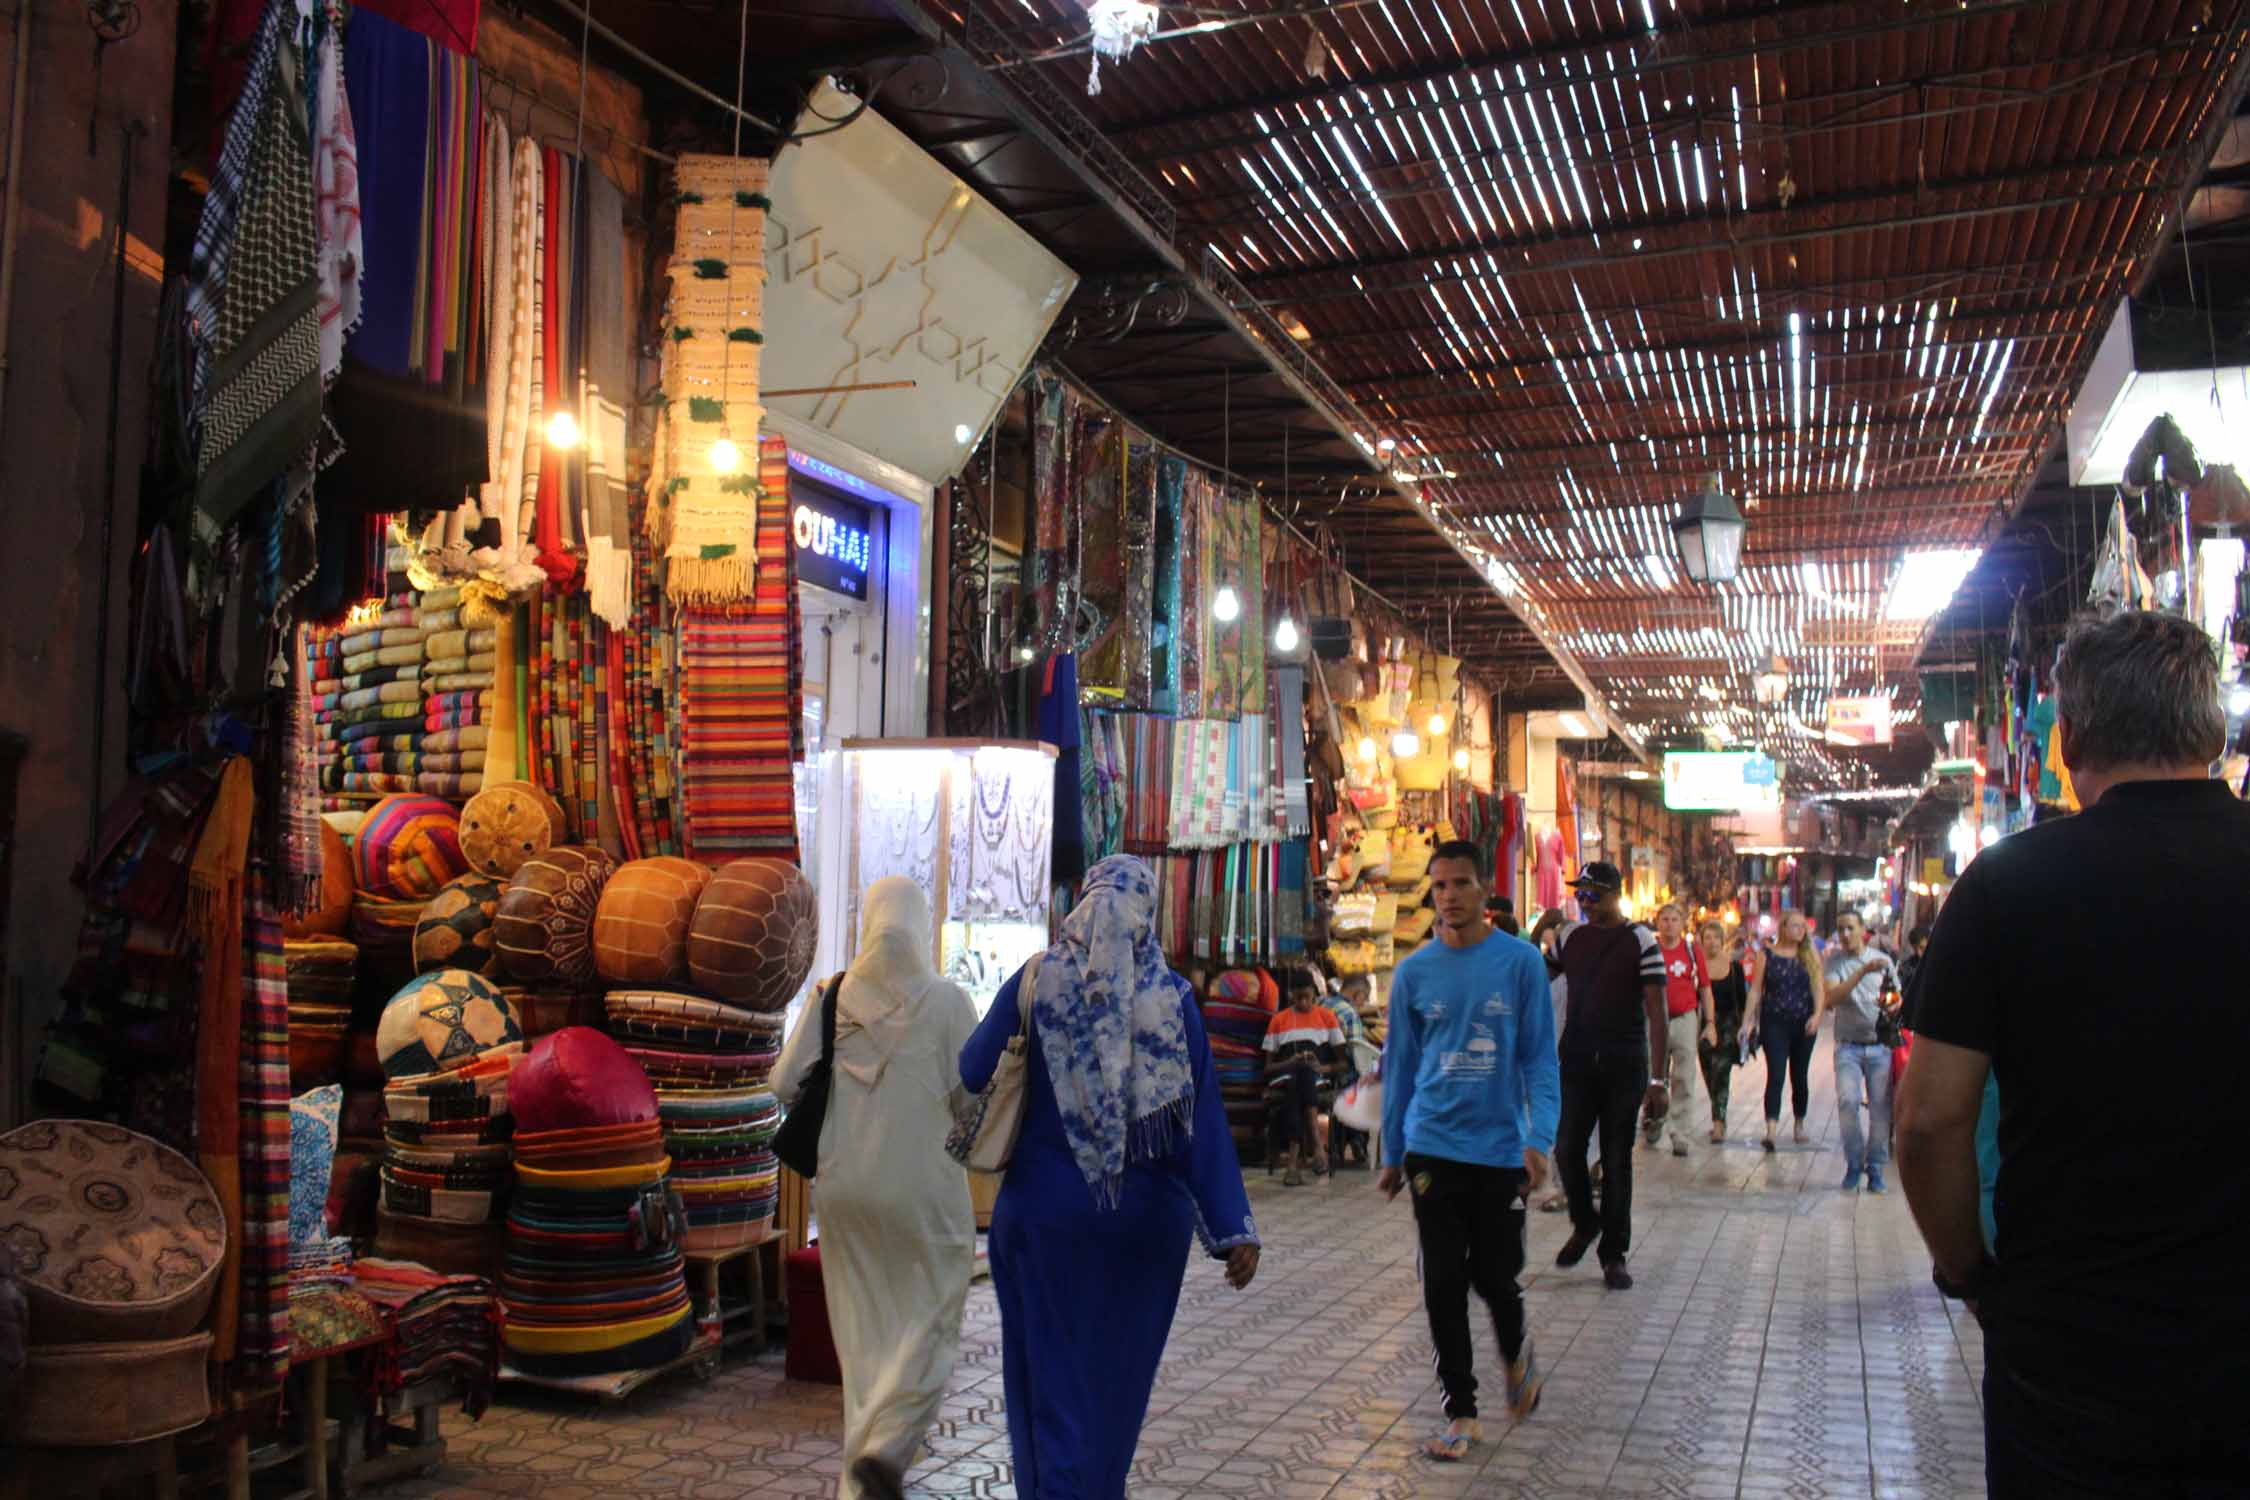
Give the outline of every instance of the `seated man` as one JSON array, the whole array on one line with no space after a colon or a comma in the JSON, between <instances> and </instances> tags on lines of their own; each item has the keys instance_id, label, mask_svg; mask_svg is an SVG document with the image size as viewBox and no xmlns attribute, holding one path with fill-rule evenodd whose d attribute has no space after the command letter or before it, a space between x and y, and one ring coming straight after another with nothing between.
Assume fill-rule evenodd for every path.
<instances>
[{"instance_id":1,"label":"seated man","mask_svg":"<svg viewBox=\"0 0 2250 1500\"><path fill-rule=\"evenodd\" d=\"M1298 968L1284 974L1288 1003L1271 1021L1264 1042L1269 1109L1278 1110L1278 1133L1287 1164L1284 1186L1302 1186L1302 1168L1309 1154L1316 1176L1327 1171L1327 1149L1324 1108L1333 1101L1335 1088L1344 1067L1344 1038L1335 1014L1320 1003L1319 983L1309 970Z\"/></svg>"}]
</instances>

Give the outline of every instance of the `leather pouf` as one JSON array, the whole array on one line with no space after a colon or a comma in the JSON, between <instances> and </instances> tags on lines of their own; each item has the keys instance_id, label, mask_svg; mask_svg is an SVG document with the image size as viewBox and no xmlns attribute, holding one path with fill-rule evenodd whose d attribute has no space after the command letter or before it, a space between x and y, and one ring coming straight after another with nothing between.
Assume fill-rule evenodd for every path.
<instances>
[{"instance_id":1,"label":"leather pouf","mask_svg":"<svg viewBox=\"0 0 2250 1500\"><path fill-rule=\"evenodd\" d=\"M664 984L686 974L686 943L699 898L713 877L706 867L683 858L661 857L632 862L620 868L603 891L593 933L596 968L601 977L615 984Z\"/></svg>"},{"instance_id":2,"label":"leather pouf","mask_svg":"<svg viewBox=\"0 0 2250 1500\"><path fill-rule=\"evenodd\" d=\"M359 890L385 900L429 900L449 881L468 871L459 843L459 814L451 804L431 795L401 795L384 798L370 810L357 835L353 856Z\"/></svg>"},{"instance_id":3,"label":"leather pouf","mask_svg":"<svg viewBox=\"0 0 2250 1500\"><path fill-rule=\"evenodd\" d=\"M494 929L503 884L496 876L473 872L448 883L425 908L414 933L414 956L417 973L443 968L465 969L490 977L498 968Z\"/></svg>"},{"instance_id":4,"label":"leather pouf","mask_svg":"<svg viewBox=\"0 0 2250 1500\"><path fill-rule=\"evenodd\" d=\"M507 975L524 984L555 982L584 985L595 978L592 928L603 891L617 865L603 850L586 846L562 846L528 859L510 880L497 909L495 943Z\"/></svg>"},{"instance_id":5,"label":"leather pouf","mask_svg":"<svg viewBox=\"0 0 2250 1500\"><path fill-rule=\"evenodd\" d=\"M526 861L563 843L568 838L563 810L551 795L527 781L504 781L488 786L467 801L461 813L460 845L471 869L505 879L514 875Z\"/></svg>"},{"instance_id":6,"label":"leather pouf","mask_svg":"<svg viewBox=\"0 0 2250 1500\"><path fill-rule=\"evenodd\" d=\"M339 937L344 934L350 921L355 885L355 871L350 848L340 833L323 820L321 827L322 886L319 900L313 909L300 917L285 917L283 923L284 937L295 941L316 937Z\"/></svg>"},{"instance_id":7,"label":"leather pouf","mask_svg":"<svg viewBox=\"0 0 2250 1500\"><path fill-rule=\"evenodd\" d=\"M511 1079L511 1105L519 1132L529 1134L648 1122L658 1119L657 1098L642 1069L606 1034L588 1027L569 1027L540 1040L517 1067Z\"/></svg>"},{"instance_id":8,"label":"leather pouf","mask_svg":"<svg viewBox=\"0 0 2250 1500\"><path fill-rule=\"evenodd\" d=\"M40 1120L0 1136L0 1241L10 1245L30 1308L32 1336L40 1344L183 1338L201 1322L216 1291L228 1241L218 1195L192 1161L166 1145L118 1126L84 1120Z\"/></svg>"},{"instance_id":9,"label":"leather pouf","mask_svg":"<svg viewBox=\"0 0 2250 1500\"><path fill-rule=\"evenodd\" d=\"M817 905L813 889L794 865L772 859L743 859L719 869L702 895L690 926L686 952L689 970L696 987L753 1011L767 1013L783 1010L802 986L812 965L818 932Z\"/></svg>"},{"instance_id":10,"label":"leather pouf","mask_svg":"<svg viewBox=\"0 0 2250 1500\"><path fill-rule=\"evenodd\" d=\"M191 1429L206 1420L211 1410L207 1373L213 1335L200 1332L164 1339L39 1345L32 1349L20 1399L0 1404L0 1440L44 1447L105 1448L148 1440Z\"/></svg>"},{"instance_id":11,"label":"leather pouf","mask_svg":"<svg viewBox=\"0 0 2250 1500\"><path fill-rule=\"evenodd\" d=\"M465 970L447 969L419 976L397 992L385 1008L378 1027L377 1045L386 1078L395 1080L451 1071L491 1052L521 1050L523 1037L518 1019L500 990L486 979Z\"/></svg>"}]
</instances>

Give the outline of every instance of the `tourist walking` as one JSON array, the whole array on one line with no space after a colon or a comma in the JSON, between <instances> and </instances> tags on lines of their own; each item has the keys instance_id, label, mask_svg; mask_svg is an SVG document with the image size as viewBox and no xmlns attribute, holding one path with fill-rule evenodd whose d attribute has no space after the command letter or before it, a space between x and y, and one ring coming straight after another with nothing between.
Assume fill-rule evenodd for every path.
<instances>
[{"instance_id":1,"label":"tourist walking","mask_svg":"<svg viewBox=\"0 0 2250 1500\"><path fill-rule=\"evenodd\" d=\"M1688 1155L1688 1113L1693 1094L1699 1044L1713 1041L1712 1024L1714 1005L1710 974L1700 944L1687 941L1685 909L1673 902L1660 909L1656 925L1665 972L1667 1027L1664 1065L1655 1070L1668 1078L1670 1107L1660 1118L1652 1115L1645 1124L1646 1138L1652 1148L1667 1140L1675 1157Z\"/></svg>"},{"instance_id":2,"label":"tourist walking","mask_svg":"<svg viewBox=\"0 0 2250 1500\"><path fill-rule=\"evenodd\" d=\"M1847 1163L1841 1190L1857 1191L1863 1178L1870 1194L1886 1192L1883 1168L1889 1158L1892 1050L1881 1034L1886 996L1895 979L1895 960L1870 946L1863 917L1848 911L1838 921L1838 940L1825 965L1821 1001L1807 1029L1816 1034L1822 1016L1832 1009L1836 1013L1834 1059L1840 1137ZM1862 1125L1863 1104L1870 1118Z\"/></svg>"},{"instance_id":3,"label":"tourist walking","mask_svg":"<svg viewBox=\"0 0 2250 1500\"><path fill-rule=\"evenodd\" d=\"M829 1108L820 1135L817 1199L825 1299L844 1384L842 1500L890 1500L898 1495L943 1401L956 1358L961 1314L974 1265L975 1222L966 1176L943 1148L963 1100L956 1059L977 1021L967 994L935 972L930 898L917 882L892 876L878 881L865 894L859 948L835 995L835 1036ZM792 1106L821 1053L822 1004L809 1004L784 1049L772 1085L782 1104Z\"/></svg>"},{"instance_id":4,"label":"tourist walking","mask_svg":"<svg viewBox=\"0 0 2250 1500\"><path fill-rule=\"evenodd\" d=\"M1606 1286L1622 1292L1634 1284L1626 1263L1631 1241L1632 1153L1635 1118L1644 1112L1661 1120L1669 1105L1667 1080L1651 1068L1666 1053L1665 971L1655 933L1623 916L1620 900L1622 876L1613 864L1599 861L1586 865L1574 882L1586 921L1564 928L1558 968L1567 982L1567 1022L1559 1045L1562 1101L1556 1148L1574 1230L1556 1258L1559 1268L1575 1267L1596 1244ZM1604 1186L1597 1214L1586 1150L1598 1127Z\"/></svg>"},{"instance_id":5,"label":"tourist walking","mask_svg":"<svg viewBox=\"0 0 2250 1500\"><path fill-rule=\"evenodd\" d=\"M1790 1091L1797 1145L1809 1143L1806 1121L1810 1099L1810 1065L1817 1038L1812 1024L1820 1005L1815 990L1824 971L1804 913L1795 910L1785 913L1774 946L1760 958L1761 994L1750 1044L1755 1049L1762 1043L1766 1066L1764 1151L1775 1151L1785 1073Z\"/></svg>"},{"instance_id":6,"label":"tourist walking","mask_svg":"<svg viewBox=\"0 0 2250 1500\"><path fill-rule=\"evenodd\" d=\"M1092 867L1056 941L1037 960L1035 994L1023 994L1023 970L1007 981L960 1057L964 1085L982 1091L1030 1011L1026 1100L1020 1134L995 1206L988 1245L1002 1325L1004 1387L1017 1493L1024 1500L1120 1500L1187 1269L1191 1240L1199 1239L1238 1290L1251 1284L1260 1250L1199 1012L1187 983L1169 970L1156 937L1156 878L1139 858L1112 855Z\"/></svg>"},{"instance_id":7,"label":"tourist walking","mask_svg":"<svg viewBox=\"0 0 2250 1500\"><path fill-rule=\"evenodd\" d=\"M1741 1046L1745 1017L1757 1004L1757 980L1750 966L1755 964L1754 951L1730 952L1727 932L1722 922L1706 921L1699 934L1701 956L1708 976L1712 1005L1711 1023L1703 1033L1698 1057L1713 1115L1709 1138L1714 1145L1725 1142L1733 1070L1742 1062Z\"/></svg>"},{"instance_id":8,"label":"tourist walking","mask_svg":"<svg viewBox=\"0 0 2250 1500\"><path fill-rule=\"evenodd\" d=\"M2250 1339L2250 1283L2242 1274L2242 1227L2250 1221L2250 1158L2237 1149L2250 1030L2238 958L2229 945L2250 880L2250 809L2207 771L2227 744L2215 645L2194 623L2163 613L2127 611L2073 628L2056 673L2059 748L2085 810L2014 834L1973 858L1942 908L1910 1002L1917 1042L1901 1100L1899 1173L1946 1294L1964 1299L1983 1323L1986 1475L1993 1500L2241 1496L2250 1482L2250 1425L2242 1421L2242 1367ZM1994 1248L1988 1255L1978 1221L1978 1122L1992 1074L2001 1076ZM2089 1092L2106 1068L2149 1084L2146 1100Z\"/></svg>"},{"instance_id":9,"label":"tourist walking","mask_svg":"<svg viewBox=\"0 0 2250 1500\"><path fill-rule=\"evenodd\" d=\"M1377 1183L1388 1199L1410 1187L1420 1245L1423 1284L1447 1426L1425 1446L1435 1460L1458 1463L1482 1437L1468 1299L1472 1288L1488 1306L1506 1370L1506 1405L1519 1420L1535 1411L1543 1385L1518 1283L1525 1256L1525 1204L1549 1175L1560 1105L1560 1086L1545 966L1535 946L1492 927L1485 906L1489 878L1479 845L1455 840L1438 846L1428 867L1439 942L1423 945L1398 966L1393 979L1384 1062L1383 1170Z\"/></svg>"}]
</instances>

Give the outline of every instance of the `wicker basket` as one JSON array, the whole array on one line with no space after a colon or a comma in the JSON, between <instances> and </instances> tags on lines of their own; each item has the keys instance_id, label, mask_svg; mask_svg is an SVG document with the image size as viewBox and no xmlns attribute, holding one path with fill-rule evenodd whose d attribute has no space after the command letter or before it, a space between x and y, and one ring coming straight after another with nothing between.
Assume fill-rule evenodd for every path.
<instances>
[{"instance_id":1,"label":"wicker basket","mask_svg":"<svg viewBox=\"0 0 2250 1500\"><path fill-rule=\"evenodd\" d=\"M20 1388L11 1402L0 1403L0 1438L29 1446L98 1447L143 1441L187 1430L207 1420L211 1410L206 1371L213 1335L198 1332L178 1339L32 1346Z\"/></svg>"}]
</instances>

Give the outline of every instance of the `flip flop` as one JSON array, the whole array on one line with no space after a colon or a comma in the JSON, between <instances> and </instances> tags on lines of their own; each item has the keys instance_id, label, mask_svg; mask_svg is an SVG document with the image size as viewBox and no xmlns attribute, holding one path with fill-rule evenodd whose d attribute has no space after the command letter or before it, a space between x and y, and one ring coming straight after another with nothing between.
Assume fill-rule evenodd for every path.
<instances>
[{"instance_id":1,"label":"flip flop","mask_svg":"<svg viewBox=\"0 0 2250 1500\"><path fill-rule=\"evenodd\" d=\"M1476 1438L1467 1433L1456 1433L1448 1431L1434 1436L1426 1441L1424 1447L1425 1455L1438 1463L1458 1463L1464 1461L1477 1442Z\"/></svg>"}]
</instances>

